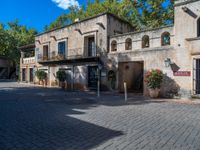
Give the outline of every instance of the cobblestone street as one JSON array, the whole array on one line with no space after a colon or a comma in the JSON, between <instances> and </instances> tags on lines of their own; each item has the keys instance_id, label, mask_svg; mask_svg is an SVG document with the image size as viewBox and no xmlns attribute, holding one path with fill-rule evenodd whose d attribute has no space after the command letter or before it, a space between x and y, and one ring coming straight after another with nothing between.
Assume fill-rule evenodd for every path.
<instances>
[{"instance_id":1,"label":"cobblestone street","mask_svg":"<svg viewBox=\"0 0 200 150\"><path fill-rule=\"evenodd\" d=\"M97 99L95 93L69 92L64 92L59 89L51 89L35 87L11 82L0 82L0 150L86 150L90 149L109 150L120 150L124 149L131 150L139 149L166 150L170 149L175 150L200 150L200 107L192 105L173 103L174 102L150 101L140 100L140 97L136 97L135 102L124 104L122 96L115 94L113 96L108 94L101 95L101 98Z\"/></svg>"}]
</instances>

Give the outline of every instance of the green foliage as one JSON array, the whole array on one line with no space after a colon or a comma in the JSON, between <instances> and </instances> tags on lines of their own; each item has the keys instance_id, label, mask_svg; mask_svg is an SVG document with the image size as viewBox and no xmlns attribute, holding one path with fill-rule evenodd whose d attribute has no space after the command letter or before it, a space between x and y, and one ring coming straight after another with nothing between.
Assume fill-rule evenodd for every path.
<instances>
[{"instance_id":1,"label":"green foliage","mask_svg":"<svg viewBox=\"0 0 200 150\"><path fill-rule=\"evenodd\" d=\"M152 70L147 72L145 76L145 81L147 84L149 88L153 89L160 88L161 84L163 80L164 75L162 71L158 69L154 69Z\"/></svg>"},{"instance_id":2,"label":"green foliage","mask_svg":"<svg viewBox=\"0 0 200 150\"><path fill-rule=\"evenodd\" d=\"M7 23L6 29L4 24L0 24L0 56L4 56L11 60L12 60L17 64L19 64L20 54L20 50L19 52L18 47L24 45L32 43L34 43L34 35L37 33L35 29L29 29L25 26L20 25L18 21L16 20L17 21Z\"/></svg>"},{"instance_id":3,"label":"green foliage","mask_svg":"<svg viewBox=\"0 0 200 150\"><path fill-rule=\"evenodd\" d=\"M60 70L56 72L56 77L60 82L64 82L66 80L67 76L66 72L64 70Z\"/></svg>"},{"instance_id":4,"label":"green foliage","mask_svg":"<svg viewBox=\"0 0 200 150\"><path fill-rule=\"evenodd\" d=\"M132 0L94 0L94 2L88 1L87 6L82 6L81 8L75 7L70 7L69 9L69 13L60 16L53 22L48 26L45 27L45 30L49 30L66 25L73 23L76 18L79 18L80 20L105 12L109 12L114 14L129 22L134 26L135 26L137 30L140 30L144 28L150 28L159 27L164 25L171 24L173 21L173 6L174 0L170 0L169 5L164 7L164 3L169 0L136 0L138 1Z\"/></svg>"},{"instance_id":5,"label":"green foliage","mask_svg":"<svg viewBox=\"0 0 200 150\"><path fill-rule=\"evenodd\" d=\"M35 74L39 80L39 81L43 81L45 78L46 80L47 74L45 71L41 70L37 70L35 73Z\"/></svg>"}]
</instances>

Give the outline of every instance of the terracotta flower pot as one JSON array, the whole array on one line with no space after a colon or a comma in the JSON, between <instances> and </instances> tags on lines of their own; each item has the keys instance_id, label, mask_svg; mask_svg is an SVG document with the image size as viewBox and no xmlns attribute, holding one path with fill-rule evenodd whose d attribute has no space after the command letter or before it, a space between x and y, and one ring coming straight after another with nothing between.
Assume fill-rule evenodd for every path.
<instances>
[{"instance_id":1,"label":"terracotta flower pot","mask_svg":"<svg viewBox=\"0 0 200 150\"><path fill-rule=\"evenodd\" d=\"M60 80L59 85L61 88L62 89L64 90L65 88L65 83L61 81Z\"/></svg>"},{"instance_id":2,"label":"terracotta flower pot","mask_svg":"<svg viewBox=\"0 0 200 150\"><path fill-rule=\"evenodd\" d=\"M41 79L39 82L39 85L43 85L43 81Z\"/></svg>"},{"instance_id":3,"label":"terracotta flower pot","mask_svg":"<svg viewBox=\"0 0 200 150\"><path fill-rule=\"evenodd\" d=\"M161 90L157 88L155 89L149 89L149 94L151 98L158 98L160 91Z\"/></svg>"}]
</instances>

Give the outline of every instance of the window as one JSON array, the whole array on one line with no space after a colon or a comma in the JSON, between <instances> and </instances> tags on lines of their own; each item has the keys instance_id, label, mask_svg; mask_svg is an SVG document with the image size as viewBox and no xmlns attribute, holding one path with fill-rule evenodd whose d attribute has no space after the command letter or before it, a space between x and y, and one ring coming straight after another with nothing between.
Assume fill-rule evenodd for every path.
<instances>
[{"instance_id":1,"label":"window","mask_svg":"<svg viewBox=\"0 0 200 150\"><path fill-rule=\"evenodd\" d=\"M126 38L125 45L125 50L131 50L132 48L132 41L129 37L127 40Z\"/></svg>"},{"instance_id":2,"label":"window","mask_svg":"<svg viewBox=\"0 0 200 150\"><path fill-rule=\"evenodd\" d=\"M58 45L58 54L61 55L65 55L65 41L61 41L63 42L59 42Z\"/></svg>"},{"instance_id":3,"label":"window","mask_svg":"<svg viewBox=\"0 0 200 150\"><path fill-rule=\"evenodd\" d=\"M114 41L112 41L111 46L111 51L117 51L117 43L114 39Z\"/></svg>"},{"instance_id":4,"label":"window","mask_svg":"<svg viewBox=\"0 0 200 150\"><path fill-rule=\"evenodd\" d=\"M48 58L48 45L44 45L43 48L43 60L47 60Z\"/></svg>"},{"instance_id":5,"label":"window","mask_svg":"<svg viewBox=\"0 0 200 150\"><path fill-rule=\"evenodd\" d=\"M146 48L150 47L149 36L148 35L144 35L142 39L142 48Z\"/></svg>"},{"instance_id":6,"label":"window","mask_svg":"<svg viewBox=\"0 0 200 150\"><path fill-rule=\"evenodd\" d=\"M170 33L168 32L164 32L161 36L161 45L163 46L170 45Z\"/></svg>"},{"instance_id":7,"label":"window","mask_svg":"<svg viewBox=\"0 0 200 150\"><path fill-rule=\"evenodd\" d=\"M197 21L197 37L200 37L200 17Z\"/></svg>"}]
</instances>

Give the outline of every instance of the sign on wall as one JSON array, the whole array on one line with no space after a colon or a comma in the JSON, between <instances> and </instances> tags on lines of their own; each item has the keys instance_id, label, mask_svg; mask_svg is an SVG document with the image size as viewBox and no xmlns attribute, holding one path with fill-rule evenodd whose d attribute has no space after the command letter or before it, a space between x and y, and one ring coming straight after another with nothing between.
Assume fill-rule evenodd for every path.
<instances>
[{"instance_id":1,"label":"sign on wall","mask_svg":"<svg viewBox=\"0 0 200 150\"><path fill-rule=\"evenodd\" d=\"M191 76L191 71L176 71L178 72L173 72L174 76Z\"/></svg>"}]
</instances>

